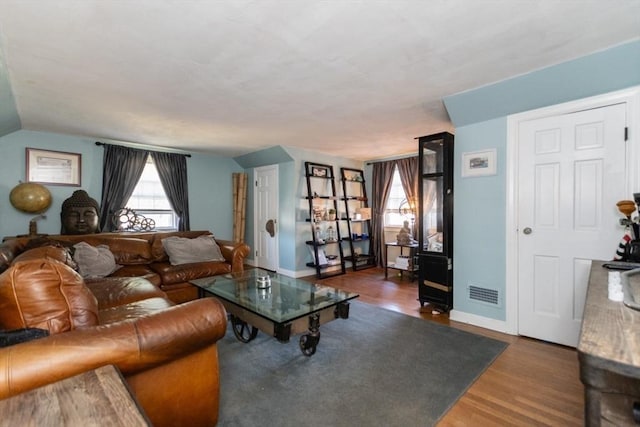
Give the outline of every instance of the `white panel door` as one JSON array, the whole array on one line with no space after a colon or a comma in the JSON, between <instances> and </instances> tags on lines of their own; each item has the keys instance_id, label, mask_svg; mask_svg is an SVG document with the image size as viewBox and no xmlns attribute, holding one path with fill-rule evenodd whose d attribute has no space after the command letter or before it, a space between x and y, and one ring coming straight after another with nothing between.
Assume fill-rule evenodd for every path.
<instances>
[{"instance_id":1,"label":"white panel door","mask_svg":"<svg viewBox=\"0 0 640 427\"><path fill-rule=\"evenodd\" d=\"M255 216L255 258L257 267L275 271L278 269L278 220L278 165L259 167L254 170L255 180L255 191L254 196Z\"/></svg>"},{"instance_id":2,"label":"white panel door","mask_svg":"<svg viewBox=\"0 0 640 427\"><path fill-rule=\"evenodd\" d=\"M578 341L591 259L612 259L623 231L619 225L620 215L617 211L616 202L633 196L626 193L627 173L625 169L627 148L625 140L626 104L619 104L610 106L547 118L521 122L519 128L518 165L518 281L518 324L519 334L574 347Z\"/></svg>"}]
</instances>

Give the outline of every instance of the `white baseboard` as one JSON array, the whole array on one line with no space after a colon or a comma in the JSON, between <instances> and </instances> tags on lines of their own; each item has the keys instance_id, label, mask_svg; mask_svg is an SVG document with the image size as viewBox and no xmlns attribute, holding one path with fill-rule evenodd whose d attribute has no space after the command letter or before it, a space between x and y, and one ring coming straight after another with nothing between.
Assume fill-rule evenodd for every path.
<instances>
[{"instance_id":1,"label":"white baseboard","mask_svg":"<svg viewBox=\"0 0 640 427\"><path fill-rule=\"evenodd\" d=\"M455 321L480 327L511 335L517 335L517 332L511 331L506 322L494 319L484 317L464 312L453 310L449 311L449 319Z\"/></svg>"}]
</instances>

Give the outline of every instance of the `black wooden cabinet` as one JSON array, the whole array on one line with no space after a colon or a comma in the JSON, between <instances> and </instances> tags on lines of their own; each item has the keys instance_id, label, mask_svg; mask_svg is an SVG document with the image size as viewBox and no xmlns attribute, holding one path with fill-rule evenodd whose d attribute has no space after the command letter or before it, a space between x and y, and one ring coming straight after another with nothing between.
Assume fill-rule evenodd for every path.
<instances>
[{"instance_id":1,"label":"black wooden cabinet","mask_svg":"<svg viewBox=\"0 0 640 427\"><path fill-rule=\"evenodd\" d=\"M454 136L447 132L418 137L419 149L419 175L418 234L419 284L419 300L422 307L428 303L448 312L453 306L453 172Z\"/></svg>"}]
</instances>

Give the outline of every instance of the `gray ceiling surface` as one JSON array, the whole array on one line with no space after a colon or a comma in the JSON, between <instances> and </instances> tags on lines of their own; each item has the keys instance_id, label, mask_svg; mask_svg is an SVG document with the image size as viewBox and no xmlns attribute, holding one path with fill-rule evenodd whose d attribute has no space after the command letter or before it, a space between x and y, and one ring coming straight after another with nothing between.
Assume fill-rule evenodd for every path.
<instances>
[{"instance_id":1,"label":"gray ceiling surface","mask_svg":"<svg viewBox=\"0 0 640 427\"><path fill-rule=\"evenodd\" d=\"M89 136L233 156L277 145L298 147L359 160L385 158L416 151L414 137L453 128L441 98L589 54L640 37L640 0L423 0L312 1L240 0L199 1L155 0L50 0L0 0L0 49L23 129Z\"/></svg>"}]
</instances>

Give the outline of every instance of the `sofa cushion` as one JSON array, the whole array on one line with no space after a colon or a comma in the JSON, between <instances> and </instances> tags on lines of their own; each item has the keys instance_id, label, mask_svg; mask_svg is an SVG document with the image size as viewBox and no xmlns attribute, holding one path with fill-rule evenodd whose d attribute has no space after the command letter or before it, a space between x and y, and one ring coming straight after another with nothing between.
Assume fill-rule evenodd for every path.
<instances>
[{"instance_id":1,"label":"sofa cushion","mask_svg":"<svg viewBox=\"0 0 640 427\"><path fill-rule=\"evenodd\" d=\"M100 244L107 245L114 256L116 263L120 265L135 265L146 264L152 261L151 246L147 240L137 238L119 237L101 239L103 240Z\"/></svg>"},{"instance_id":2,"label":"sofa cushion","mask_svg":"<svg viewBox=\"0 0 640 427\"><path fill-rule=\"evenodd\" d=\"M60 246L41 246L26 251L15 257L14 262L17 262L23 260L47 258L56 260L65 264L74 270L78 270L78 265L73 259L71 252L68 248Z\"/></svg>"},{"instance_id":3,"label":"sofa cushion","mask_svg":"<svg viewBox=\"0 0 640 427\"><path fill-rule=\"evenodd\" d=\"M191 264L189 263L216 261L225 261L220 249L212 235L204 235L192 239L181 237L173 236L162 239L162 244L166 253L168 254L171 265Z\"/></svg>"},{"instance_id":4,"label":"sofa cushion","mask_svg":"<svg viewBox=\"0 0 640 427\"><path fill-rule=\"evenodd\" d=\"M149 298L166 298L166 294L156 286L144 278L138 277L108 277L104 278L89 278L85 279L85 284L97 299L99 311L116 306L123 305Z\"/></svg>"},{"instance_id":5,"label":"sofa cushion","mask_svg":"<svg viewBox=\"0 0 640 427\"><path fill-rule=\"evenodd\" d=\"M204 262L187 264L173 265L166 263L154 263L149 266L162 277L162 289L169 285L187 282L194 279L229 273L231 272L231 265L225 262Z\"/></svg>"},{"instance_id":6,"label":"sofa cushion","mask_svg":"<svg viewBox=\"0 0 640 427\"><path fill-rule=\"evenodd\" d=\"M85 242L80 242L74 245L74 259L78 265L78 270L81 276L85 278L92 277L106 277L112 273L120 267L116 264L114 256L107 245L100 245L95 247Z\"/></svg>"},{"instance_id":7,"label":"sofa cushion","mask_svg":"<svg viewBox=\"0 0 640 427\"><path fill-rule=\"evenodd\" d=\"M140 277L144 278L159 287L162 282L160 276L151 269L149 265L124 265L111 274L109 277Z\"/></svg>"},{"instance_id":8,"label":"sofa cushion","mask_svg":"<svg viewBox=\"0 0 640 427\"><path fill-rule=\"evenodd\" d=\"M110 308L102 309L99 312L100 324L105 325L117 322L121 322L128 319L135 319L164 310L175 305L168 298L151 298L132 302L128 304L115 306Z\"/></svg>"},{"instance_id":9,"label":"sofa cushion","mask_svg":"<svg viewBox=\"0 0 640 427\"><path fill-rule=\"evenodd\" d=\"M96 299L86 286L81 276L67 265L49 258L31 259L14 262L10 268L0 275L0 328L5 329L37 328L46 329L52 334L98 325L98 309Z\"/></svg>"}]
</instances>

